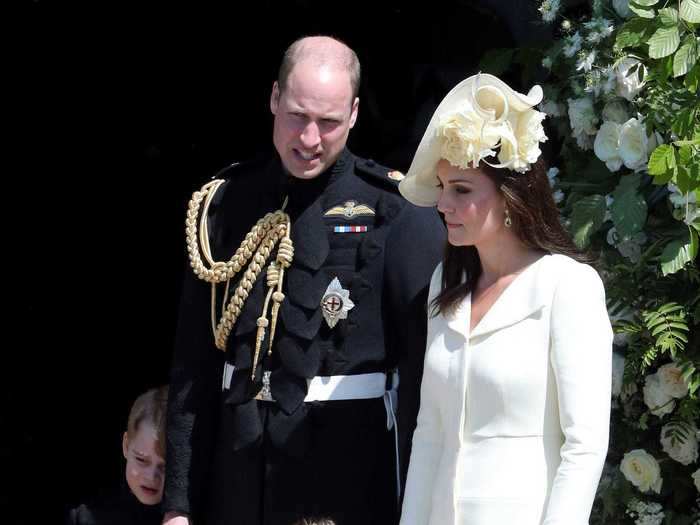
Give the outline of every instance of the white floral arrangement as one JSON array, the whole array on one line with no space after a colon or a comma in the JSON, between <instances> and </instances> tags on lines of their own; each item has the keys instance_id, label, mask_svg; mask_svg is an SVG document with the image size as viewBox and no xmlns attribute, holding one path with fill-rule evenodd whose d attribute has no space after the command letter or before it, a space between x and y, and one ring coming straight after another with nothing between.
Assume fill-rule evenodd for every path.
<instances>
[{"instance_id":1,"label":"white floral arrangement","mask_svg":"<svg viewBox=\"0 0 700 525\"><path fill-rule=\"evenodd\" d=\"M480 161L499 167L504 167L520 173L525 173L541 154L539 144L547 140L542 123L546 117L545 113L532 109L523 111L505 110L507 114L496 116L495 111L475 108L471 101L465 100L456 111L443 117L436 129L436 135L442 140L441 157L447 160L454 166L464 169L478 167ZM491 164L487 159L495 156L501 164Z\"/></svg>"},{"instance_id":2,"label":"white floral arrangement","mask_svg":"<svg viewBox=\"0 0 700 525\"><path fill-rule=\"evenodd\" d=\"M538 47L494 50L482 59L481 71L497 74L520 69L525 83L542 83L545 95L538 109L549 116L545 121L556 167L548 173L552 191L556 193L563 220L578 246L599 255L599 269L604 280L611 321L615 330L613 359L611 435L609 452L590 522L595 525L614 523L700 525L700 466L698 441L700 418L700 272L697 267L700 225L700 0L597 0L567 4L557 0L536 0L542 23L551 28L554 38Z\"/></svg>"}]
</instances>

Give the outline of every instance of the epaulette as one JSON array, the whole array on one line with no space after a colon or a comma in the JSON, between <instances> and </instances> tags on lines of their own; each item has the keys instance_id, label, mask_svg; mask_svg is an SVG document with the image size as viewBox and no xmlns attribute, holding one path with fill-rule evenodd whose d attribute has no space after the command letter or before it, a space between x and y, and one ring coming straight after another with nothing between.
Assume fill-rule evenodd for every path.
<instances>
[{"instance_id":1,"label":"epaulette","mask_svg":"<svg viewBox=\"0 0 700 525\"><path fill-rule=\"evenodd\" d=\"M212 176L211 175L211 180L218 179L227 179L229 176L231 171L243 164L239 162L234 162L229 165L221 169Z\"/></svg>"},{"instance_id":2,"label":"epaulette","mask_svg":"<svg viewBox=\"0 0 700 525\"><path fill-rule=\"evenodd\" d=\"M399 171L388 168L371 159L367 159L357 158L355 164L357 169L361 174L365 174L371 176L373 182L377 181L398 191L398 183L406 176Z\"/></svg>"}]
</instances>

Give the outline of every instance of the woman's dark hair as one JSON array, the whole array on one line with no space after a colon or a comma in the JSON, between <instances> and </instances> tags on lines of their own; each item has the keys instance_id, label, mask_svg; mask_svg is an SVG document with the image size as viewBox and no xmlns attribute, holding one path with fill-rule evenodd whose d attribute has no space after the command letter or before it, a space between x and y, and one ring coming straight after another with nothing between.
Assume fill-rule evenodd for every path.
<instances>
[{"instance_id":1,"label":"woman's dark hair","mask_svg":"<svg viewBox=\"0 0 700 525\"><path fill-rule=\"evenodd\" d=\"M560 222L558 209L554 201L543 161L539 159L528 172L523 174L500 168L495 168L481 163L479 169L492 180L503 196L512 222L511 228L517 237L529 248L555 254L564 254L580 262L591 263L593 258L577 248ZM477 250L474 246L453 246L447 243L442 267L442 288L440 294L431 303L433 315L452 310L473 290L482 271L481 265Z\"/></svg>"}]
</instances>

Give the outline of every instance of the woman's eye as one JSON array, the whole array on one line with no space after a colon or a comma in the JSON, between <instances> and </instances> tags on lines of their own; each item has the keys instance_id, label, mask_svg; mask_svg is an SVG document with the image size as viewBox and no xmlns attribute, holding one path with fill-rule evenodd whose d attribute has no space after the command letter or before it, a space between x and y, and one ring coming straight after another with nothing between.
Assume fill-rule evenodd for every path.
<instances>
[{"instance_id":1,"label":"woman's eye","mask_svg":"<svg viewBox=\"0 0 700 525\"><path fill-rule=\"evenodd\" d=\"M466 194L470 193L470 189L469 191L468 189L463 187L457 186L456 188L456 192L459 194Z\"/></svg>"}]
</instances>

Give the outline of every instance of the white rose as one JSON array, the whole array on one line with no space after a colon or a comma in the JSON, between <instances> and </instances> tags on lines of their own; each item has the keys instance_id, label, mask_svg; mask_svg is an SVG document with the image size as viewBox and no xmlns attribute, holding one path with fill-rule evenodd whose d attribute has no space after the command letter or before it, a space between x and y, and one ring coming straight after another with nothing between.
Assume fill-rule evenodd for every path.
<instances>
[{"instance_id":1,"label":"white rose","mask_svg":"<svg viewBox=\"0 0 700 525\"><path fill-rule=\"evenodd\" d=\"M693 480L697 490L700 492L700 469L697 469L692 475Z\"/></svg>"},{"instance_id":2,"label":"white rose","mask_svg":"<svg viewBox=\"0 0 700 525\"><path fill-rule=\"evenodd\" d=\"M612 172L618 171L621 167L623 162L619 153L619 144L621 125L615 122L609 121L605 121L601 126L596 135L594 143L594 152L601 161L605 162L608 169Z\"/></svg>"},{"instance_id":3,"label":"white rose","mask_svg":"<svg viewBox=\"0 0 700 525\"><path fill-rule=\"evenodd\" d=\"M465 169L477 165L482 158L495 155L495 151L491 150L498 142L504 128L504 124L498 124L482 119L473 108L471 104L467 102L455 112L443 117L436 131L436 135L442 140L441 157L446 159L453 165Z\"/></svg>"},{"instance_id":4,"label":"white rose","mask_svg":"<svg viewBox=\"0 0 700 525\"><path fill-rule=\"evenodd\" d=\"M682 377L682 372L679 366L674 362L662 366L656 371L659 378L661 387L665 394L671 397L679 399L686 396L688 392L688 386Z\"/></svg>"},{"instance_id":5,"label":"white rose","mask_svg":"<svg viewBox=\"0 0 700 525\"><path fill-rule=\"evenodd\" d=\"M604 107L602 113L603 120L610 121L620 124L624 124L630 118L624 103L618 100L614 100L607 103Z\"/></svg>"},{"instance_id":6,"label":"white rose","mask_svg":"<svg viewBox=\"0 0 700 525\"><path fill-rule=\"evenodd\" d=\"M613 0L612 3L614 9L618 15L622 18L628 18L632 16L632 12L629 8L629 0Z\"/></svg>"},{"instance_id":7,"label":"white rose","mask_svg":"<svg viewBox=\"0 0 700 525\"><path fill-rule=\"evenodd\" d=\"M630 101L632 101L644 86L645 81L640 83L637 70L632 75L627 75L628 71L634 66L640 63L640 61L634 58L626 57L617 63L615 68L617 80L617 94ZM642 65L638 66L643 68L644 76L646 76L646 68Z\"/></svg>"},{"instance_id":8,"label":"white rose","mask_svg":"<svg viewBox=\"0 0 700 525\"><path fill-rule=\"evenodd\" d=\"M625 358L617 353L613 352L612 361L612 396L617 397L621 394L623 381Z\"/></svg>"},{"instance_id":9,"label":"white rose","mask_svg":"<svg viewBox=\"0 0 700 525\"><path fill-rule=\"evenodd\" d=\"M625 166L630 169L638 171L646 167L649 151L651 137L647 136L644 124L636 118L632 118L623 124L620 130L619 147L619 154Z\"/></svg>"},{"instance_id":10,"label":"white rose","mask_svg":"<svg viewBox=\"0 0 700 525\"><path fill-rule=\"evenodd\" d=\"M675 407L675 402L672 397L665 393L661 386L660 380L657 374L647 375L643 389L643 393L644 401L651 413L659 417L672 412Z\"/></svg>"},{"instance_id":11,"label":"white rose","mask_svg":"<svg viewBox=\"0 0 700 525\"><path fill-rule=\"evenodd\" d=\"M651 490L660 494L662 483L660 468L655 458L642 449L635 449L625 454L620 465L620 469L627 480L643 492L647 492Z\"/></svg>"},{"instance_id":12,"label":"white rose","mask_svg":"<svg viewBox=\"0 0 700 525\"><path fill-rule=\"evenodd\" d=\"M545 142L547 138L541 122L546 118L546 114L535 110L530 109L520 113L512 112L508 118L514 131L514 141L510 142L504 135L498 157L501 163L510 163L511 169L521 173L527 172L531 164L536 162L541 153L539 142Z\"/></svg>"},{"instance_id":13,"label":"white rose","mask_svg":"<svg viewBox=\"0 0 700 525\"><path fill-rule=\"evenodd\" d=\"M697 428L691 425L690 434L682 444L679 440L672 440L672 427L665 425L661 430L661 436L660 440L663 451L676 461L684 465L689 465L698 459L698 442L696 436Z\"/></svg>"}]
</instances>

